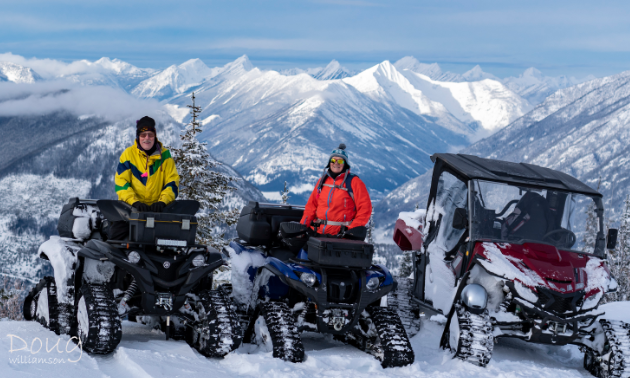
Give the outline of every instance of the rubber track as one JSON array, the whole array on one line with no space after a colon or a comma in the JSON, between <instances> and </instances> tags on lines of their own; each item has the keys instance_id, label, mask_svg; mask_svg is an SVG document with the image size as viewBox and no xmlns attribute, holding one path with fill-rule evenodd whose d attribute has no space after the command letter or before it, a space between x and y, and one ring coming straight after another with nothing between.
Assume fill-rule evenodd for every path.
<instances>
[{"instance_id":1,"label":"rubber track","mask_svg":"<svg viewBox=\"0 0 630 378\"><path fill-rule=\"evenodd\" d=\"M487 310L478 315L467 311L462 305L457 304L454 316L458 317L460 331L459 340L459 345L456 346L455 357L483 367L487 365L491 359L494 345L493 328L490 317ZM455 347L451 345L451 350Z\"/></svg>"},{"instance_id":2,"label":"rubber track","mask_svg":"<svg viewBox=\"0 0 630 378\"><path fill-rule=\"evenodd\" d=\"M301 338L297 328L295 319L287 304L279 302L269 302L261 304L260 312L265 320L268 329L271 336L273 348L273 357L282 359L291 362L303 362L305 357L305 353Z\"/></svg>"},{"instance_id":3,"label":"rubber track","mask_svg":"<svg viewBox=\"0 0 630 378\"><path fill-rule=\"evenodd\" d=\"M600 322L604 331L610 347L609 357L601 359L603 377L626 378L630 378L630 324L620 321L614 321L601 319Z\"/></svg>"},{"instance_id":4,"label":"rubber track","mask_svg":"<svg viewBox=\"0 0 630 378\"><path fill-rule=\"evenodd\" d=\"M81 295L84 299L88 311L89 329L86 340L81 340L83 349L92 354L108 354L115 350L121 340L122 334L121 320L117 310L117 306L112 292L106 285L94 285L85 283L81 286Z\"/></svg>"},{"instance_id":5,"label":"rubber track","mask_svg":"<svg viewBox=\"0 0 630 378\"><path fill-rule=\"evenodd\" d=\"M54 278L55 277L47 276L40 280L40 282L35 288L34 287L28 295L37 303L38 299L33 297L36 295L37 286L43 285L42 290L47 287L48 298L49 324L46 324L44 317L32 319L39 322L43 326L48 329L54 332L58 335L60 334L59 325L58 318L59 320L59 311L56 293L56 286Z\"/></svg>"},{"instance_id":6,"label":"rubber track","mask_svg":"<svg viewBox=\"0 0 630 378\"><path fill-rule=\"evenodd\" d=\"M391 308L379 307L368 308L368 312L373 322L380 340L380 345L376 347L381 349L382 353L375 354L375 356L382 356L381 364L384 368L405 366L414 363L414 353L405 329L401 320L395 310Z\"/></svg>"},{"instance_id":7,"label":"rubber track","mask_svg":"<svg viewBox=\"0 0 630 378\"><path fill-rule=\"evenodd\" d=\"M243 338L245 334L248 329L250 323L251 317L245 309L240 309L233 300L230 300L232 310L235 312L240 324ZM232 284L223 284L218 287L217 290L222 291L227 297L231 299L233 289ZM250 342L250 340L244 340L244 342Z\"/></svg>"},{"instance_id":8,"label":"rubber track","mask_svg":"<svg viewBox=\"0 0 630 378\"><path fill-rule=\"evenodd\" d=\"M402 278L398 280L398 286L396 290L391 292L388 298L388 307L395 309L407 332L408 337L412 337L419 333L421 328L421 319L415 316L415 311L418 306L414 306L411 301L411 296L410 289L411 291L412 280L408 278Z\"/></svg>"},{"instance_id":9,"label":"rubber track","mask_svg":"<svg viewBox=\"0 0 630 378\"><path fill-rule=\"evenodd\" d=\"M242 333L239 321L231 306L231 301L228 296L223 291L217 290L203 290L198 296L205 310L207 324L204 320L204 331L200 333L199 337L193 345L200 353L208 357L223 357L240 346L242 339Z\"/></svg>"}]
</instances>

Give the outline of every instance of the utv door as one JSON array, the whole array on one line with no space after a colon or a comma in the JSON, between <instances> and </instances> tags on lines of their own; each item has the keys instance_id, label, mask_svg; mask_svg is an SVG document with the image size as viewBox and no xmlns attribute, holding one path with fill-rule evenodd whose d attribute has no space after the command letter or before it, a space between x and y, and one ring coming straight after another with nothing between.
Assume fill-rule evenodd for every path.
<instances>
[{"instance_id":1,"label":"utv door","mask_svg":"<svg viewBox=\"0 0 630 378\"><path fill-rule=\"evenodd\" d=\"M444 170L434 175L426 216L426 223L428 227L428 232L422 250L415 253L414 260L414 279L413 294L419 300L433 306L433 300L427 296L427 287L433 283L432 271L444 273L444 269L432 269L431 264L444 264L450 267L455 282L459 277L452 264L456 259L458 252L465 248L469 225L467 212L468 208L468 188L466 183L448 171Z\"/></svg>"}]
</instances>

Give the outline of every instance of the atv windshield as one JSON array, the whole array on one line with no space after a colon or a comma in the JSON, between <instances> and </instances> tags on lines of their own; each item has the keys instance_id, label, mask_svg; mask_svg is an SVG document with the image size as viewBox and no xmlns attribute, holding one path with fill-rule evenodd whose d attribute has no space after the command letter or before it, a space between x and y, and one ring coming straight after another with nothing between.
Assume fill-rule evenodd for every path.
<instances>
[{"instance_id":1,"label":"atv windshield","mask_svg":"<svg viewBox=\"0 0 630 378\"><path fill-rule=\"evenodd\" d=\"M481 239L514 243L533 242L549 244L561 249L592 253L603 253L603 245L601 251L596 251L596 240L603 237L602 203L600 197L592 197L582 194L545 189L540 189L472 179L471 192L470 220L471 235L476 241Z\"/></svg>"}]
</instances>

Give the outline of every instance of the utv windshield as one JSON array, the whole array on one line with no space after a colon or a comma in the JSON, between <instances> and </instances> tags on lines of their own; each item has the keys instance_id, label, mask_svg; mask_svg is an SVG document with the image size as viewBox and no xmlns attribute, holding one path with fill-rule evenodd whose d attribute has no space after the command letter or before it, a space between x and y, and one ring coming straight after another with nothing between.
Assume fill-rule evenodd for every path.
<instances>
[{"instance_id":1,"label":"utv windshield","mask_svg":"<svg viewBox=\"0 0 630 378\"><path fill-rule=\"evenodd\" d=\"M603 213L601 198L574 193L525 187L478 180L472 180L471 191L471 236L476 240L485 239L517 243L536 242L553 245L560 249L595 253L596 237L603 237L603 221L599 215Z\"/></svg>"}]
</instances>

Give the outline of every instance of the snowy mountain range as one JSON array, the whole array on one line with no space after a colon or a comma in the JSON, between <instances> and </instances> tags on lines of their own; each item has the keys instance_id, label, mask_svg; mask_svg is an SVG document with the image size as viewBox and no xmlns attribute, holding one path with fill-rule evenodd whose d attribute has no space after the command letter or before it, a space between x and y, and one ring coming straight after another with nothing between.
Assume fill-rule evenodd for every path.
<instances>
[{"instance_id":1,"label":"snowy mountain range","mask_svg":"<svg viewBox=\"0 0 630 378\"><path fill-rule=\"evenodd\" d=\"M21 277L27 280L36 278L47 265L35 256L38 246L55 232L61 208L71 197L104 199L115 198L113 178L119 156L126 147L132 144L135 137L135 118L126 117L124 112L119 112L117 121L98 115L108 113L111 104L107 102L112 92L106 88L93 87L88 94L83 87L75 87L62 91L41 83L34 86L24 87L33 91L8 101L0 95L0 113L6 112L2 105L12 101L12 107L25 110L42 107L52 97L44 95L47 90L56 100L58 110L40 115L28 115L0 116L0 186L3 196L0 206L0 263L2 274ZM158 137L165 145L176 147L179 143L178 133L180 125L155 103L146 103L127 95L123 99L131 107L151 112L160 126ZM264 201L262 194L228 165L221 165L216 170L238 177L235 183L236 190L227 200L225 206L229 208L241 208L249 200ZM102 106L98 109L86 109L97 114L80 116L79 110L68 108L65 104L75 100L75 90L83 97L90 97ZM0 87L0 93L6 96L8 83L2 83Z\"/></svg>"},{"instance_id":2,"label":"snowy mountain range","mask_svg":"<svg viewBox=\"0 0 630 378\"><path fill-rule=\"evenodd\" d=\"M623 201L630 193L630 188L627 184L630 177L630 168L627 163L630 152L630 129L628 125L630 118L630 70L616 75L590 81L557 91L532 111L491 136L476 143L460 152L479 156L515 162L526 162L562 171L576 177L604 194L606 213L612 221L617 221L623 207ZM411 180L392 192L375 206L375 220L385 241L391 238L391 228L399 212L412 210L417 203L421 208L425 206L429 188L431 171Z\"/></svg>"},{"instance_id":3,"label":"snowy mountain range","mask_svg":"<svg viewBox=\"0 0 630 378\"><path fill-rule=\"evenodd\" d=\"M141 69L120 60L104 58L91 62L85 60L69 63L24 58L9 54L0 54L0 62L4 59L37 72L43 81L66 80L85 86L103 85L122 90L138 98L159 100L177 122L188 122L189 95L194 91L203 110L204 138L209 144L210 152L242 173L244 177L265 192L276 193L288 182L294 201L303 202L322 169L329 152L341 142L347 143L353 162L353 171L365 179L376 200L404 182L426 171L432 165L423 158L435 152L457 150L500 129L529 111L532 106L500 80L477 67L462 75L443 73L437 64L425 65L411 57L403 58L395 64L386 61L355 74L333 61L324 68L282 73L257 69L245 55L222 67L210 68L197 58L162 70Z\"/></svg>"},{"instance_id":4,"label":"snowy mountain range","mask_svg":"<svg viewBox=\"0 0 630 378\"><path fill-rule=\"evenodd\" d=\"M333 60L325 67L321 67L305 69L306 70L297 68L280 70L279 73L284 75L289 76L305 73L319 80L330 80L341 79L352 76L357 73L341 66L341 65L337 60Z\"/></svg>"},{"instance_id":5,"label":"snowy mountain range","mask_svg":"<svg viewBox=\"0 0 630 378\"><path fill-rule=\"evenodd\" d=\"M428 64L419 62L417 59L411 56L407 56L397 61L394 65L401 71L407 70L427 76L433 80L445 82L464 82L479 81L487 79L503 83L508 88L512 91L525 99L533 105L538 105L547 97L556 91L565 88L584 82L595 79L595 76L590 75L582 79L578 79L564 76L554 77L543 76L540 71L532 67L525 70L524 73L516 77L508 77L501 79L489 73L484 72L479 65L477 65L463 74L458 74L450 72L443 72L437 63Z\"/></svg>"},{"instance_id":6,"label":"snowy mountain range","mask_svg":"<svg viewBox=\"0 0 630 378\"><path fill-rule=\"evenodd\" d=\"M376 80L373 74L337 80L318 80L304 74L285 76L273 71L263 71L252 67L245 56L222 68L221 73L207 80L195 90L198 103L203 109L202 118L208 120L202 138L208 142L210 150L240 172L251 182L263 191L279 191L288 180L294 200L305 201L316 180L320 176L329 152L341 142L348 144L353 171L369 183L375 197L379 196L427 169L426 165L419 162L415 156L425 156L435 149L449 149L454 145L466 145L474 130L452 117L439 120L432 114L427 114L401 106L389 93L400 84L383 77L388 87L383 91L377 90L375 94L362 84L364 79ZM180 107L189 104L188 94L183 94L168 101Z\"/></svg>"}]
</instances>

